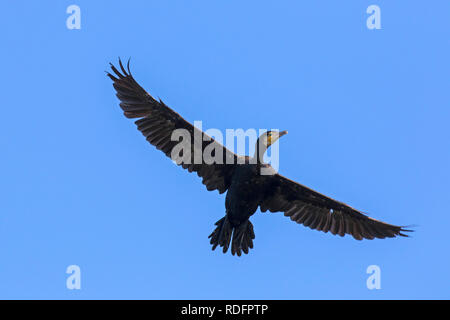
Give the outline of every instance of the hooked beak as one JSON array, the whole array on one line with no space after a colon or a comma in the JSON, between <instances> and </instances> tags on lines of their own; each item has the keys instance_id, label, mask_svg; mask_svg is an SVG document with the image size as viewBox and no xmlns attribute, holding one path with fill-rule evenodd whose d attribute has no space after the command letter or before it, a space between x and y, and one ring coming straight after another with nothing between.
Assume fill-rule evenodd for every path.
<instances>
[{"instance_id":1,"label":"hooked beak","mask_svg":"<svg viewBox=\"0 0 450 320\"><path fill-rule=\"evenodd\" d=\"M281 137L289 133L287 132L289 131L284 130L286 131L282 131L279 133L279 137Z\"/></svg>"}]
</instances>

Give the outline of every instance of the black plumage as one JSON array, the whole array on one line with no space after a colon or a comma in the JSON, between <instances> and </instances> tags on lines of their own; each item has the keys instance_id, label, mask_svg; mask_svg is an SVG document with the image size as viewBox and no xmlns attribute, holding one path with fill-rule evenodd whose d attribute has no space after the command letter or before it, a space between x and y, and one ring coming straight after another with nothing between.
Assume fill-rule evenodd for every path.
<instances>
[{"instance_id":1,"label":"black plumage","mask_svg":"<svg viewBox=\"0 0 450 320\"><path fill-rule=\"evenodd\" d=\"M179 163L182 167L190 172L196 172L208 190L217 190L221 193L227 192L225 203L226 215L216 223L216 228L209 237L213 250L218 246L223 247L223 253L227 252L231 243L231 253L239 256L253 248L254 230L249 219L259 207L261 211L282 212L292 220L309 228L342 236L346 234L352 235L356 240L404 236L409 231L400 226L392 225L370 218L359 211L341 202L334 200L280 175L261 159L268 147L287 132L269 131L261 135L258 140L254 157L239 156L229 150L185 120L177 113L165 105L161 100L157 101L136 82L131 74L128 63L126 70L119 59L120 71L111 64L113 73L106 73L112 80L125 116L129 118L139 118L135 122L138 129L150 143L170 157L172 149L178 142L170 140L174 129L186 129L194 140L194 133L201 135L203 141L198 145L191 143L191 159L194 159L194 153L199 150L202 155L204 149L212 143L222 150L222 162L209 164L202 160L201 163ZM272 171L271 174L261 175L261 168Z\"/></svg>"}]
</instances>

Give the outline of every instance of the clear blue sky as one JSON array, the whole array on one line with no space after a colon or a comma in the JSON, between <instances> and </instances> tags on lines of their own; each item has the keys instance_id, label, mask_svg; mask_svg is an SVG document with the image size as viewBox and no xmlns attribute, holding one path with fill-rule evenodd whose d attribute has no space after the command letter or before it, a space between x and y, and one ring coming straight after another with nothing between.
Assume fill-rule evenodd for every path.
<instances>
[{"instance_id":1,"label":"clear blue sky","mask_svg":"<svg viewBox=\"0 0 450 320\"><path fill-rule=\"evenodd\" d=\"M294 299L337 299L450 298L449 215L450 177L449 163L450 77L450 1L190 1L75 1L9 1L0 12L1 66L0 169L0 298L213 299L217 298ZM132 58L131 67L137 81L190 121L203 120L203 128L280 128L290 132L280 143L280 173L392 224L418 224L412 238L364 241L332 236L295 224L281 214L257 213L252 220L256 231L255 249L242 258L211 251L207 237L213 229L213 223L224 215L224 196L206 190L197 176L183 171L145 141L131 120L124 119L111 83L104 72L117 57ZM66 8L73 3L81 7L81 30L66 29ZM74 264L81 267L81 290L66 289L66 267ZM381 290L366 289L366 268L373 264L381 267ZM380 5L382 30L368 30L366 8L372 4Z\"/></svg>"}]
</instances>

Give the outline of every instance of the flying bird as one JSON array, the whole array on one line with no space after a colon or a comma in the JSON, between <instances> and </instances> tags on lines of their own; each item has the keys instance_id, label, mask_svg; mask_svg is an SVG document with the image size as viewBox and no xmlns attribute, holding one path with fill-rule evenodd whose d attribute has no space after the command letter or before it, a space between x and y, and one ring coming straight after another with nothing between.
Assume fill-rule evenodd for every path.
<instances>
[{"instance_id":1,"label":"flying bird","mask_svg":"<svg viewBox=\"0 0 450 320\"><path fill-rule=\"evenodd\" d=\"M190 172L196 172L208 191L217 190L220 194L227 192L225 202L226 215L215 223L216 227L209 237L213 250L220 246L226 254L231 244L231 253L239 256L243 253L247 254L252 247L255 235L253 226L249 219L259 208L263 212L282 212L292 220L309 228L339 236L352 235L356 240L380 238L392 238L398 236L408 237L404 232L411 232L402 226L393 225L371 218L359 211L343 203L330 198L279 174L268 164L264 163L262 156L270 146L287 133L287 131L268 131L260 135L256 143L254 157L237 155L195 127L162 102L155 99L137 83L130 72L129 61L126 70L119 58L120 71L111 63L112 72L106 72L112 80L125 117L138 119L135 123L148 142L170 157L173 148L179 142L171 140L172 132L176 129L183 129L191 135L192 144L189 148L193 158L197 148L202 152L208 145L213 144L222 151L223 160L208 164L203 160L199 163L178 163ZM199 134L205 138L199 145L194 145L194 134ZM263 168L271 174L260 174Z\"/></svg>"}]
</instances>

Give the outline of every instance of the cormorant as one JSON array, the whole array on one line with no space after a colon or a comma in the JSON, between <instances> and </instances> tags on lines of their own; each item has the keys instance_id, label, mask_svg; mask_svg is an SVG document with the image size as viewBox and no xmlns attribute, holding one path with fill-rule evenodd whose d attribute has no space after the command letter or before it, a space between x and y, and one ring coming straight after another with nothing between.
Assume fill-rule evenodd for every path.
<instances>
[{"instance_id":1,"label":"cormorant","mask_svg":"<svg viewBox=\"0 0 450 320\"><path fill-rule=\"evenodd\" d=\"M231 241L231 253L240 256L243 251L246 255L253 246L254 233L253 226L249 219L259 207L261 211L282 212L292 220L309 228L342 236L349 234L358 240L380 238L390 238L398 236L407 236L402 232L410 232L402 226L391 225L374 219L347 205L314 191L275 172L270 165L262 161L264 153L270 146L288 132L267 131L258 138L255 150L256 161L248 156L241 157L219 144L223 154L223 162L209 164L202 160L200 164L192 163L179 163L182 167L190 172L196 172L208 190L218 190L220 194L227 191L225 203L226 215L215 223L216 228L209 237L213 250L218 246L223 247L223 253L227 252ZM126 71L119 58L120 71L110 63L113 74L106 73L111 78L125 116L129 118L140 118L135 122L138 129L150 143L170 157L172 149L178 142L170 140L174 129L186 129L194 140L194 132L210 139L202 139L202 144L196 147L192 141L191 151L193 156L195 148L200 148L202 152L209 144L217 142L185 120L177 113L165 105L161 100L157 101L138 84L130 73L129 60ZM273 171L268 175L260 175L261 168Z\"/></svg>"}]
</instances>

